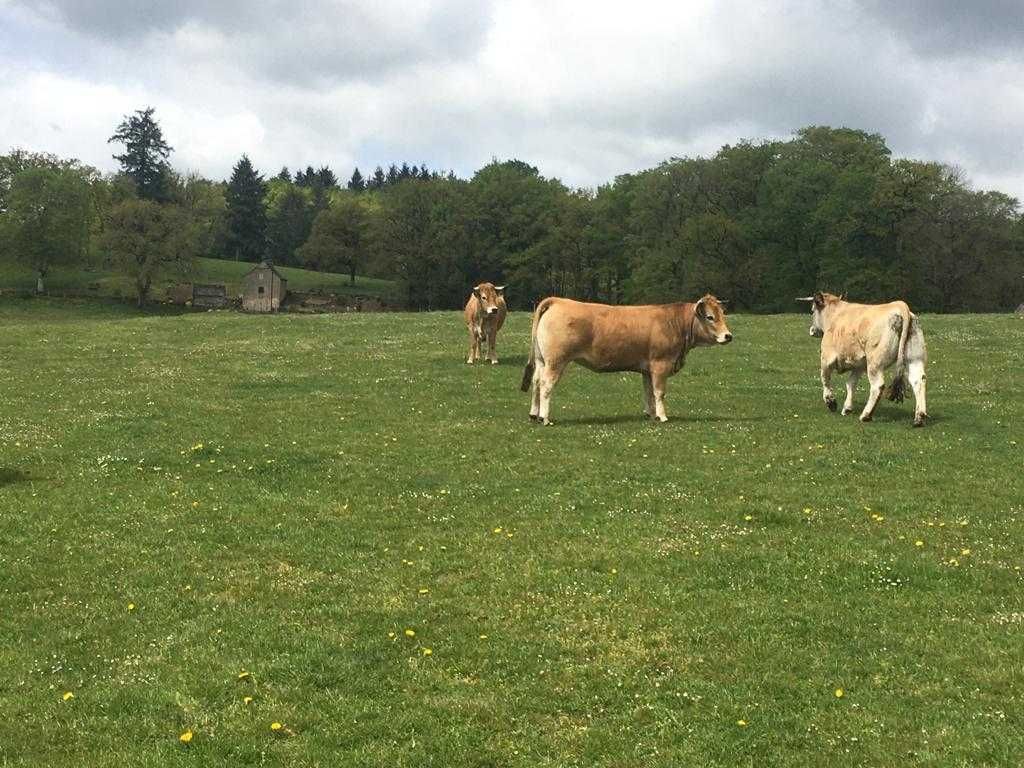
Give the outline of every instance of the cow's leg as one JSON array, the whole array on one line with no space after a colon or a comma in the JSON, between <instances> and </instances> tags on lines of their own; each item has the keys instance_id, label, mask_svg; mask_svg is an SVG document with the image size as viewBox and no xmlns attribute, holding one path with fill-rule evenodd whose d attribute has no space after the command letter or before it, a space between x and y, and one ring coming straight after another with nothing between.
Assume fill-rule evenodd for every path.
<instances>
[{"instance_id":1,"label":"cow's leg","mask_svg":"<svg viewBox=\"0 0 1024 768\"><path fill-rule=\"evenodd\" d=\"M858 382L861 375L861 371L855 369L850 372L846 382L846 389L847 393L842 412L844 416L850 414L853 410L854 393Z\"/></svg>"},{"instance_id":2,"label":"cow's leg","mask_svg":"<svg viewBox=\"0 0 1024 768\"><path fill-rule=\"evenodd\" d=\"M535 421L540 421L540 404L541 400L540 393L540 383L544 367L544 363L538 357L535 359L533 376L531 386L531 397L530 420Z\"/></svg>"},{"instance_id":3,"label":"cow's leg","mask_svg":"<svg viewBox=\"0 0 1024 768\"><path fill-rule=\"evenodd\" d=\"M867 403L860 417L861 422L868 422L872 420L873 413L882 394L884 387L884 373L882 368L869 365L867 369L867 375L870 385L870 391Z\"/></svg>"},{"instance_id":4,"label":"cow's leg","mask_svg":"<svg viewBox=\"0 0 1024 768\"><path fill-rule=\"evenodd\" d=\"M564 369L564 363L554 365L549 359L544 366L539 379L540 400L539 419L544 425L551 425L550 415L551 399L552 393L559 380Z\"/></svg>"},{"instance_id":5,"label":"cow's leg","mask_svg":"<svg viewBox=\"0 0 1024 768\"><path fill-rule=\"evenodd\" d=\"M469 364L473 364L478 354L478 345L475 327L469 326L469 350L466 362Z\"/></svg>"},{"instance_id":6,"label":"cow's leg","mask_svg":"<svg viewBox=\"0 0 1024 768\"><path fill-rule=\"evenodd\" d=\"M651 374L646 371L641 371L644 391L644 415L648 417L654 416L655 410L654 394Z\"/></svg>"},{"instance_id":7,"label":"cow's leg","mask_svg":"<svg viewBox=\"0 0 1024 768\"><path fill-rule=\"evenodd\" d=\"M493 365L499 364L496 354L496 340L497 330L493 327L487 332L488 348L488 358Z\"/></svg>"},{"instance_id":8,"label":"cow's leg","mask_svg":"<svg viewBox=\"0 0 1024 768\"><path fill-rule=\"evenodd\" d=\"M665 408L665 396L668 377L668 372L660 367L653 367L651 371L651 378L655 410L655 417L658 422L665 422L668 420Z\"/></svg>"},{"instance_id":9,"label":"cow's leg","mask_svg":"<svg viewBox=\"0 0 1024 768\"><path fill-rule=\"evenodd\" d=\"M925 365L923 361L919 360L913 360L909 363L908 370L908 378L914 394L915 400L914 426L923 426L927 417L926 394L926 380Z\"/></svg>"},{"instance_id":10,"label":"cow's leg","mask_svg":"<svg viewBox=\"0 0 1024 768\"><path fill-rule=\"evenodd\" d=\"M832 365L821 364L820 377L823 389L823 400L829 410L834 412L837 408L834 392L831 386L831 378L833 371Z\"/></svg>"}]
</instances>

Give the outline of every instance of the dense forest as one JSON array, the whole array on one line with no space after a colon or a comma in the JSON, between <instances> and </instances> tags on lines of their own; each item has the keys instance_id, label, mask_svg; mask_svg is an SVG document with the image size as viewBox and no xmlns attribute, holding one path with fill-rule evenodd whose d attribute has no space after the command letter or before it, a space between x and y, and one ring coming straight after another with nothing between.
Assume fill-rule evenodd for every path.
<instances>
[{"instance_id":1,"label":"dense forest","mask_svg":"<svg viewBox=\"0 0 1024 768\"><path fill-rule=\"evenodd\" d=\"M345 183L327 166L262 175L243 154L226 182L175 174L168 161L173 149L165 142L151 108L126 117L110 139L125 150L116 156L122 171L106 177L77 161L17 150L0 157L0 258L20 260L38 272L40 291L50 270L78 262L102 263L123 270L135 280L141 305L155 276L171 271L185 276L198 255L252 261L267 258L281 264L394 279L408 309L461 308L471 285L483 279L506 284L511 306L522 309L551 294L611 302L670 302L713 290L736 311L794 311L793 298L821 288L867 302L902 296L918 311L1007 311L1024 301L1024 220L1017 200L997 191L974 191L957 169L934 162L893 158L882 136L846 128L806 127L786 141L743 142L724 146L712 157L672 158L649 170L623 175L596 189L572 189L521 160L493 161L467 179L404 162L363 175L357 167Z\"/></svg>"}]
</instances>

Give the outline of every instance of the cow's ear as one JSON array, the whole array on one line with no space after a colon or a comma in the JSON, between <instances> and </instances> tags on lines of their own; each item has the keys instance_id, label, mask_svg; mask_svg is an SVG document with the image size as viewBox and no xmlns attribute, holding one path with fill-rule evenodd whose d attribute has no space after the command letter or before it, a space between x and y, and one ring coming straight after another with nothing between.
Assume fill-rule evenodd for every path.
<instances>
[{"instance_id":1,"label":"cow's ear","mask_svg":"<svg viewBox=\"0 0 1024 768\"><path fill-rule=\"evenodd\" d=\"M814 306L819 309L824 308L825 300L823 294L820 292L816 292L813 297Z\"/></svg>"},{"instance_id":2,"label":"cow's ear","mask_svg":"<svg viewBox=\"0 0 1024 768\"><path fill-rule=\"evenodd\" d=\"M495 290L496 292L499 296L503 296L504 295L505 285L500 285L502 286L495 286Z\"/></svg>"},{"instance_id":3,"label":"cow's ear","mask_svg":"<svg viewBox=\"0 0 1024 768\"><path fill-rule=\"evenodd\" d=\"M476 298L480 299L481 298L480 287L475 285L472 289L473 294Z\"/></svg>"},{"instance_id":4,"label":"cow's ear","mask_svg":"<svg viewBox=\"0 0 1024 768\"><path fill-rule=\"evenodd\" d=\"M704 319L706 312L706 306L705 299L701 298L695 305L694 310L695 314L701 319Z\"/></svg>"}]
</instances>

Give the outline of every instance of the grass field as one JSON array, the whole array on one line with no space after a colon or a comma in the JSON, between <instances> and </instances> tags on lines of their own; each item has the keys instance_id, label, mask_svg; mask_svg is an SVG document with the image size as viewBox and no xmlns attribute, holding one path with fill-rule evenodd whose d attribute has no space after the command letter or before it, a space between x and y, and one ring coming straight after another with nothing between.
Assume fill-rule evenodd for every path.
<instances>
[{"instance_id":1,"label":"grass field","mask_svg":"<svg viewBox=\"0 0 1024 768\"><path fill-rule=\"evenodd\" d=\"M130 279L120 274L100 269L89 271L77 269L55 269L45 280L47 291L60 296L88 296L96 298L135 299L135 286ZM388 299L392 299L393 285L390 281L358 276L353 286L348 275L316 272L290 267L276 267L288 281L288 289L296 291L320 290L343 295L373 296ZM236 296L241 292L242 278L254 265L246 262L206 258L199 258L197 262L197 270L190 280L197 283L224 283L229 296ZM36 273L21 265L0 261L0 289L26 294L34 293L36 285ZM153 285L150 297L153 301L164 300L167 287L178 281L163 280Z\"/></svg>"},{"instance_id":2,"label":"grass field","mask_svg":"<svg viewBox=\"0 0 1024 768\"><path fill-rule=\"evenodd\" d=\"M816 374L817 347L804 316L732 317L733 345L695 351L669 386L669 424L642 422L639 377L571 370L555 392L553 428L533 426L519 383L530 324L527 314L513 314L499 340L501 366L465 366L465 333L457 313L272 316L208 313L146 318L125 307L41 300L0 302L4 333L0 425L0 766L37 766L1018 766L1024 763L1024 398L1024 320L1008 316L926 316L930 425L911 428L912 403L882 404L869 426L825 411Z\"/></svg>"}]
</instances>

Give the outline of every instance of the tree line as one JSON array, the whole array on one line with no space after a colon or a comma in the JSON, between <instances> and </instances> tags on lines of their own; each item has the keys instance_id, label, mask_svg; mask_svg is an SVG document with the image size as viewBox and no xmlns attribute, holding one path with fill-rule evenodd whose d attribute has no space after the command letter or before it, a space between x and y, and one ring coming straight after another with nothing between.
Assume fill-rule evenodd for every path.
<instances>
[{"instance_id":1,"label":"tree line","mask_svg":"<svg viewBox=\"0 0 1024 768\"><path fill-rule=\"evenodd\" d=\"M142 304L158 274L187 275L197 255L300 266L317 270L394 279L404 305L412 310L461 308L471 285L484 280L507 284L510 305L524 309L549 294L616 303L670 302L713 291L737 310L757 312L792 311L794 297L822 289L867 302L903 297L918 311L1008 311L1024 300L1024 220L1017 200L1000 192L973 190L959 170L936 162L894 158L881 135L845 128L808 126L784 141L743 142L724 146L712 157L672 158L651 169L622 175L596 189L574 189L519 160L492 161L468 179L408 163L377 168L366 178L357 167L344 185L328 166L280 172L267 180L244 154L224 183L174 173L167 161L171 153L150 108L126 117L110 139L125 150L116 156L122 171L107 178L76 161L18 151L0 157L0 252L34 267L42 284L49 269L78 262L101 262L132 275Z\"/></svg>"}]
</instances>

